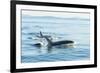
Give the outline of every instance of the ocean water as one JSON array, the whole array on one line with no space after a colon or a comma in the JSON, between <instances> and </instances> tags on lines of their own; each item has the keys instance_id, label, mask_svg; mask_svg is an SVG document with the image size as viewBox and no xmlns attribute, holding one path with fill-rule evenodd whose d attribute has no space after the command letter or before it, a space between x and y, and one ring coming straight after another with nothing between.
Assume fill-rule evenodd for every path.
<instances>
[{"instance_id":1,"label":"ocean water","mask_svg":"<svg viewBox=\"0 0 100 73\"><path fill-rule=\"evenodd\" d=\"M22 34L21 41L22 45L21 46L21 62L24 63L28 63L43 62L47 62L64 61L70 61L89 60L90 58L90 22L89 15L87 15L85 19L83 16L77 17L72 17L68 16L62 17L59 16L59 17L47 15L43 16L29 15L22 14L21 25L21 36ZM39 35L40 30L43 34L44 35L49 35L55 38L57 38L56 41L63 40L71 40L75 42L76 43L72 46L74 47L63 47L61 48L53 47L49 49L47 47L43 47L39 48L34 46L33 44L37 43L39 40L40 39L36 36L40 36Z\"/></svg>"}]
</instances>

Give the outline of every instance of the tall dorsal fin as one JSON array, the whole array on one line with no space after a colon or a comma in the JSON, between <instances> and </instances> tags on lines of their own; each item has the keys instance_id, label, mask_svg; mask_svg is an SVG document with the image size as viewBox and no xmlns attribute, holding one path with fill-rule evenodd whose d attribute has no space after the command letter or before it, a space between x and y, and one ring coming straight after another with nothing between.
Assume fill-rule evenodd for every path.
<instances>
[{"instance_id":1,"label":"tall dorsal fin","mask_svg":"<svg viewBox=\"0 0 100 73\"><path fill-rule=\"evenodd\" d=\"M41 38L45 38L48 43L48 48L50 48L52 44L52 42L49 38L48 36L44 36L40 30L40 36Z\"/></svg>"},{"instance_id":2,"label":"tall dorsal fin","mask_svg":"<svg viewBox=\"0 0 100 73\"><path fill-rule=\"evenodd\" d=\"M40 37L43 37L43 35L41 31L40 32Z\"/></svg>"},{"instance_id":3,"label":"tall dorsal fin","mask_svg":"<svg viewBox=\"0 0 100 73\"><path fill-rule=\"evenodd\" d=\"M48 37L44 36L44 37L45 38L50 45L52 42Z\"/></svg>"},{"instance_id":4,"label":"tall dorsal fin","mask_svg":"<svg viewBox=\"0 0 100 73\"><path fill-rule=\"evenodd\" d=\"M44 37L48 43L47 47L50 48L52 47L52 42L48 37L44 36Z\"/></svg>"}]
</instances>

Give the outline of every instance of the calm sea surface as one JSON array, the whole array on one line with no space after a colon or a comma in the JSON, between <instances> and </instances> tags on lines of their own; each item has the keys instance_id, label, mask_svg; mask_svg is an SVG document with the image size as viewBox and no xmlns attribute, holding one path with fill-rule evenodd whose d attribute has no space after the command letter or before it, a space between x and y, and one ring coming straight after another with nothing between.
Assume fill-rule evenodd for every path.
<instances>
[{"instance_id":1,"label":"calm sea surface","mask_svg":"<svg viewBox=\"0 0 100 73\"><path fill-rule=\"evenodd\" d=\"M22 35L22 44L21 48L22 46L21 53L22 51L21 58L22 63L29 63L42 62L46 62L63 61L73 61L78 60L76 61L81 60L89 60L90 58L90 25L89 21L90 22L89 18L75 17L71 18L66 16L66 17L62 18L64 17L47 16L36 16L26 15L22 14L22 28L21 26L22 32L21 31ZM33 45L34 44L38 42L39 40L40 39L36 36L38 36L40 31L45 35L49 35L55 38L58 38L55 40L71 40L75 41L75 43L73 47L69 47L68 49L68 47L64 48L65 47L59 48L54 47L50 49L48 49L45 47L38 48Z\"/></svg>"}]
</instances>

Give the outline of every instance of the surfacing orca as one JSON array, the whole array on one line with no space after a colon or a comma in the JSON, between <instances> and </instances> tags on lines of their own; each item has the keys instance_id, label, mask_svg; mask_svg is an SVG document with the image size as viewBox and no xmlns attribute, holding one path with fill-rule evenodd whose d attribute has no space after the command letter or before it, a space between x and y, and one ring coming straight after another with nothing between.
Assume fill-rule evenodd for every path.
<instances>
[{"instance_id":1,"label":"surfacing orca","mask_svg":"<svg viewBox=\"0 0 100 73\"><path fill-rule=\"evenodd\" d=\"M49 48L52 48L54 46L66 46L71 45L75 42L70 40L65 40L53 42L51 38L50 39L50 35L49 37L42 34L41 30L40 32L40 36L39 37L44 40L46 41L43 41L40 43L33 44L38 47L40 47L45 46ZM47 45L44 44L45 42L46 44Z\"/></svg>"}]
</instances>

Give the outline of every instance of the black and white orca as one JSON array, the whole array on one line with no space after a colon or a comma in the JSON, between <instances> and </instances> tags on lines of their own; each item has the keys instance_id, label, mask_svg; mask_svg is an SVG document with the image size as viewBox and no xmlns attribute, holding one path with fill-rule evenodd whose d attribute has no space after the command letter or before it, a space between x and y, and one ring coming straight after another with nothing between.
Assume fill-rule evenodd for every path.
<instances>
[{"instance_id":1,"label":"black and white orca","mask_svg":"<svg viewBox=\"0 0 100 73\"><path fill-rule=\"evenodd\" d=\"M74 41L69 40L65 40L53 42L51 38L51 36L49 36L49 37L42 34L42 32L40 32L40 36L39 36L42 40L46 40L44 41L40 42L42 43L37 43L33 45L39 47L45 46L49 48L51 48L55 46L67 46L75 44L74 43ZM45 43L47 44L44 44Z\"/></svg>"}]
</instances>

